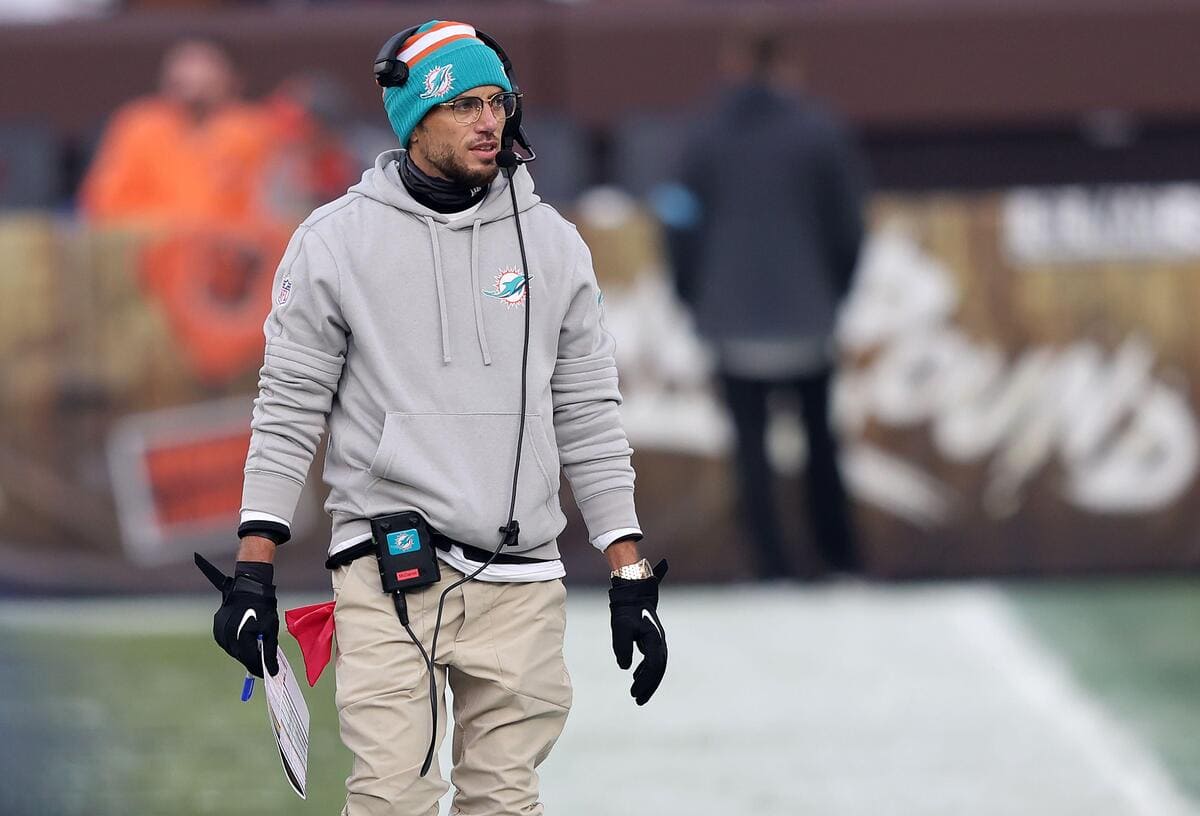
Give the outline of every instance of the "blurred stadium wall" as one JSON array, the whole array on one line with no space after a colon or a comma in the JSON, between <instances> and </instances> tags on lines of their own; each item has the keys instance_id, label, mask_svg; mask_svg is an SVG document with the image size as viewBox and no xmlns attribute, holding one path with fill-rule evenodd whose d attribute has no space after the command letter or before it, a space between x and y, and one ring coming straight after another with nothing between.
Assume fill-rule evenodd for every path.
<instances>
[{"instance_id":1,"label":"blurred stadium wall","mask_svg":"<svg viewBox=\"0 0 1200 816\"><path fill-rule=\"evenodd\" d=\"M1199 374L1192 317L1200 303L1200 53L1194 47L1200 4L1168 2L928 2L844 0L788 3L635 2L455 4L452 14L496 35L514 59L527 97L529 130L543 157L533 169L541 190L578 222L592 244L620 349L627 418L639 475L639 508L648 534L690 580L729 580L749 575L749 564L731 563L724 542L737 540L725 463L729 433L707 383L704 355L669 289L657 225L644 201L671 176L688 117L712 99L720 37L742 23L764 24L787 35L803 55L809 88L857 127L875 185L874 232L840 337L846 361L837 410L869 573L894 577L1190 568L1196 564ZM90 19L0 25L0 492L0 589L90 591L196 585L186 561L192 549L231 553L240 461L255 378L253 293L278 259L280 235L147 237L85 227L73 213L76 188L109 115L121 104L152 89L164 48L186 35L214 36L236 55L251 98L260 98L297 72L322 71L342 85L345 128L362 156L389 145L368 65L379 44L398 28L451 11L433 3L255 5L143 2ZM304 498L296 547L311 554L284 560L280 582L319 585L325 530L318 489ZM178 303L203 302L215 268L239 280L247 310L221 335L222 312L197 314ZM801 496L803 450L781 425L773 444L785 489ZM598 575L574 515L563 546L576 576ZM790 532L804 545L798 507Z\"/></svg>"}]
</instances>

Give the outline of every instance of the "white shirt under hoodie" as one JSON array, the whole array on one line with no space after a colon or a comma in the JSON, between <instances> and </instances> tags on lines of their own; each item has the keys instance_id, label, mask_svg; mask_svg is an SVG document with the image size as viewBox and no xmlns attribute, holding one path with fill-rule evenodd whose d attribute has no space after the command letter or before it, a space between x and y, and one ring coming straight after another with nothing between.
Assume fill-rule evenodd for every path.
<instances>
[{"instance_id":1,"label":"white shirt under hoodie","mask_svg":"<svg viewBox=\"0 0 1200 816\"><path fill-rule=\"evenodd\" d=\"M551 562L545 565L493 565L479 577L494 580L544 580L562 575L556 538L566 524L559 503L560 472L566 473L593 544L600 549L640 529L634 508L631 451L619 419L617 373L589 251L574 227L535 195L529 172L522 166L513 176L529 265L528 298L520 290L522 267L507 179L500 175L475 211L445 216L418 203L404 188L395 165L402 151L387 151L346 195L314 212L294 233L274 279L274 305L265 325L266 351L253 416L242 503L243 518L270 518L289 525L322 430L329 432L324 474L333 526L330 555L369 537L370 517L408 510L418 510L443 535L485 549L495 549L507 519L518 430L524 309L532 307L528 372L528 399L515 514L521 528L519 545L505 551ZM472 569L473 562L439 551L439 556L460 569Z\"/></svg>"}]
</instances>

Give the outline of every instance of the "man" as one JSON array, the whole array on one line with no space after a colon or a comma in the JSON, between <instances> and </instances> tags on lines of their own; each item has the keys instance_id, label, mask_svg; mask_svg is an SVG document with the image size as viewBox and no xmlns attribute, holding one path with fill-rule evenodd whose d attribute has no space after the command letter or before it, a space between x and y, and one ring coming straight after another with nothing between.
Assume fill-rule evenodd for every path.
<instances>
[{"instance_id":1,"label":"man","mask_svg":"<svg viewBox=\"0 0 1200 816\"><path fill-rule=\"evenodd\" d=\"M164 56L159 95L133 101L114 114L80 192L81 211L93 222L155 226L238 227L258 216L258 190L262 165L270 149L269 130L258 110L237 100L237 78L230 56L216 44L203 40L186 40L175 45Z\"/></svg>"},{"instance_id":2,"label":"man","mask_svg":"<svg viewBox=\"0 0 1200 816\"><path fill-rule=\"evenodd\" d=\"M556 538L565 525L558 500L560 466L565 470L592 540L612 568L613 645L620 667L629 668L634 642L645 655L631 689L639 705L649 700L666 668L666 644L655 609L665 563L653 572L639 555L630 450L618 418L617 372L588 250L573 227L534 194L531 176L522 166L509 178L497 174L502 132L519 101L497 55L463 23L430 21L400 45L398 56L408 67L408 81L384 90L385 111L404 150L386 151L345 196L315 211L296 232L279 267L246 469L239 560L213 627L218 643L257 674L257 634L273 656L276 625L272 563L278 546L288 539L290 519L320 434L329 426L325 479L330 488L337 695L342 739L354 755L344 815L427 816L447 789L435 762L428 776L419 771L431 733L426 665L380 582L375 553L369 520L400 511L418 511L435 531L441 580L404 594L416 641L428 648L438 627L435 669L439 707L447 681L454 695L454 812L479 816L541 814L536 769L560 734L572 699L562 656L565 594ZM445 589L482 565L504 540L520 422L525 426L515 504L520 534L479 577L450 591L437 628L439 598ZM532 303L527 376L528 411L520 418L524 322ZM512 184L529 263L527 279L513 211Z\"/></svg>"},{"instance_id":3,"label":"man","mask_svg":"<svg viewBox=\"0 0 1200 816\"><path fill-rule=\"evenodd\" d=\"M699 219L693 241L680 255L694 262L675 265L680 294L694 309L699 331L714 346L723 393L735 425L740 509L757 549L759 575L767 579L811 574L786 553L775 508L766 444L768 397L787 392L799 398L808 441L808 505L815 541L827 568L850 572L859 568L827 409L834 362L832 338L837 308L849 289L862 237L862 184L850 141L832 117L809 100L794 95L795 65L784 58L776 37L747 36L724 53L723 70L736 81L696 133L685 154L683 180L698 205Z\"/></svg>"}]
</instances>

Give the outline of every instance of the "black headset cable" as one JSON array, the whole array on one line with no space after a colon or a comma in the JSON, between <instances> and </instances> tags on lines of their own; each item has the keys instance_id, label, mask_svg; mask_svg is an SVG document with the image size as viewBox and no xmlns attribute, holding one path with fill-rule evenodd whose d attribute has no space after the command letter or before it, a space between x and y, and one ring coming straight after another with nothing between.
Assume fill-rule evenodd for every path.
<instances>
[{"instance_id":1,"label":"black headset cable","mask_svg":"<svg viewBox=\"0 0 1200 816\"><path fill-rule=\"evenodd\" d=\"M437 692L433 661L436 657L436 647L444 609L444 602L449 593L461 585L476 579L496 558L507 544L516 545L520 526L515 517L515 505L527 406L527 371L530 335L530 311L531 291L527 257L520 220L513 176L519 161L514 152L507 148L498 152L497 161L508 181L524 276L525 302L524 335L521 374L521 393L518 436L510 498L510 505L507 525L498 529L502 536L500 543L487 560L472 572L444 589L439 598L430 652L426 654L419 640L408 626L406 608L400 619L425 658L430 677L431 720L432 724L430 743L419 775L425 776L431 766L436 742L437 716ZM405 603L401 592L395 596L398 614Z\"/></svg>"},{"instance_id":2,"label":"black headset cable","mask_svg":"<svg viewBox=\"0 0 1200 816\"><path fill-rule=\"evenodd\" d=\"M404 592L393 593L393 599L399 619L424 659L429 672L432 729L429 746L420 774L424 777L431 766L436 740L438 700L434 662L445 599L452 590L474 579L491 565L506 545L516 546L519 534L519 524L515 517L515 506L527 406L527 369L530 333L530 293L528 265L513 178L517 166L537 158L521 127L519 115L506 126L496 158L497 164L508 180L525 281L526 302L521 377L521 406L508 521L500 530L503 538L488 559L469 575L465 576L445 589L439 598L434 631L430 652L426 652L410 626ZM395 35L383 46L374 63L374 71L378 84L384 88L404 85L409 77L408 65L398 59L396 53L403 43L421 27L417 26ZM476 35L497 54L515 92L519 93L511 68L511 63L499 43L484 33L476 30ZM528 157L520 157L512 149L514 138L528 153Z\"/></svg>"}]
</instances>

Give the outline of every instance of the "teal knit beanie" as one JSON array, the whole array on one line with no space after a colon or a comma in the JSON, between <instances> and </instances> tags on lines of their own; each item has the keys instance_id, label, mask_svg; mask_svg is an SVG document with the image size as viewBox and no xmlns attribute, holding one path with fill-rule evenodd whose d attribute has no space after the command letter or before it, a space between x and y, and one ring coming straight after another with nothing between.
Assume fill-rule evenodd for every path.
<instances>
[{"instance_id":1,"label":"teal knit beanie","mask_svg":"<svg viewBox=\"0 0 1200 816\"><path fill-rule=\"evenodd\" d=\"M512 86L496 53L476 36L473 26L458 22L432 20L419 27L416 32L402 44L397 57L409 67L408 79L403 86L384 88L384 104L390 123L402 146L407 147L412 131L430 109L472 88L493 84L511 92Z\"/></svg>"}]
</instances>

